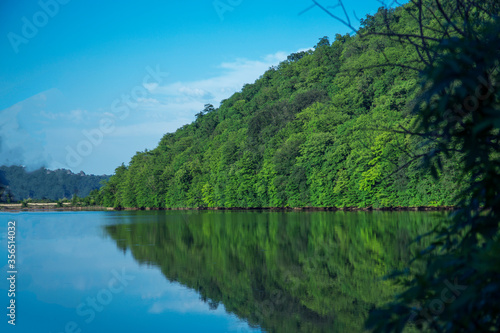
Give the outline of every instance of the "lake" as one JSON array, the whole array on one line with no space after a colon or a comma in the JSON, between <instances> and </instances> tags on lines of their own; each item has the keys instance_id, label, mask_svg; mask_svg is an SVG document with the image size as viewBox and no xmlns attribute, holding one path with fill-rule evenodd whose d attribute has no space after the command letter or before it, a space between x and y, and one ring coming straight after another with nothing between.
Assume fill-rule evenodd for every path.
<instances>
[{"instance_id":1,"label":"lake","mask_svg":"<svg viewBox=\"0 0 500 333\"><path fill-rule=\"evenodd\" d=\"M54 212L0 213L1 257L2 276L7 277L7 222L16 220L16 327L7 324L7 314L9 282L4 278L0 284L3 308L1 328L2 332L189 332L360 332L370 310L387 301L399 290L393 283L382 279L384 275L407 264L411 256L428 244L411 242L416 236L428 230L446 214L431 212L303 212L249 211L127 211L123 212Z\"/></svg>"}]
</instances>

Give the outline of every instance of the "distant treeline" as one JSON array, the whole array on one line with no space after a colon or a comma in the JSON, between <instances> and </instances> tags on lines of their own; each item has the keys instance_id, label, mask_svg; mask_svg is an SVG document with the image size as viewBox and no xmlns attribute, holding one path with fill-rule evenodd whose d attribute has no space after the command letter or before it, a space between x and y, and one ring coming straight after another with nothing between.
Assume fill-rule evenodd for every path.
<instances>
[{"instance_id":1,"label":"distant treeline","mask_svg":"<svg viewBox=\"0 0 500 333\"><path fill-rule=\"evenodd\" d=\"M87 175L82 172L75 174L69 170L59 169L54 171L42 168L32 172L28 172L23 166L0 166L0 201L5 202L11 202L20 201L28 199L42 200L44 199L53 201L63 199L70 199L74 196L83 197L88 196L92 190L100 189L102 181L108 180L109 176L101 175L103 176Z\"/></svg>"}]
</instances>

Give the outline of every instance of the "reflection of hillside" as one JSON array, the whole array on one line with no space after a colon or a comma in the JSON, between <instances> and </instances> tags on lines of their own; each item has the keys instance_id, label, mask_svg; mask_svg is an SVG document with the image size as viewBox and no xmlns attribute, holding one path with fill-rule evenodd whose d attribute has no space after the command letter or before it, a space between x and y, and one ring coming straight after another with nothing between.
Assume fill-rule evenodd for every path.
<instances>
[{"instance_id":1,"label":"reflection of hillside","mask_svg":"<svg viewBox=\"0 0 500 333\"><path fill-rule=\"evenodd\" d=\"M403 267L410 256L409 243L418 234L429 229L432 219L429 214L405 212L399 213L339 213L317 212L285 213L233 212L168 212L155 222L119 224L106 227L107 231L121 249L129 249L137 261L159 266L166 278L198 291L202 299L215 309L221 302L228 311L269 332L360 332L369 310L392 296L396 290L394 286L378 279L393 268ZM133 221L142 221L139 214Z\"/></svg>"}]
</instances>

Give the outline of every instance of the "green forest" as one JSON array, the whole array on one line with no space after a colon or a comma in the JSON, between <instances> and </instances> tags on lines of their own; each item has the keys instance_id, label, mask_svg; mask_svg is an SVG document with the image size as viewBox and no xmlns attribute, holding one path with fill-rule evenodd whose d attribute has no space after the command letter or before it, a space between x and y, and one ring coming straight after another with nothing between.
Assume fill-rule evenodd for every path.
<instances>
[{"instance_id":1,"label":"green forest","mask_svg":"<svg viewBox=\"0 0 500 333\"><path fill-rule=\"evenodd\" d=\"M54 201L64 199L72 199L74 196L83 197L89 196L90 192L100 189L102 185L101 182L108 180L110 176L104 176L86 175L82 172L75 174L69 170L61 169L55 171L44 168L29 172L26 168L19 166L0 166L0 202L15 202L29 199Z\"/></svg>"},{"instance_id":2,"label":"green forest","mask_svg":"<svg viewBox=\"0 0 500 333\"><path fill-rule=\"evenodd\" d=\"M442 161L439 180L422 168L422 160L417 158L425 153L422 138L405 131L415 123L415 116L411 111L420 87L418 69L422 67L416 47L376 34L387 29L406 34L417 33L419 26L414 21L411 12L400 7L389 10L381 8L378 13L361 20L361 27L356 35L337 35L333 38L324 37L309 51L291 54L287 60L268 70L256 81L221 102L218 108L208 105L196 115L196 120L163 137L155 149L138 152L127 165L120 165L95 199L110 207L164 207L168 208L191 207L390 207L451 206L462 185L457 178L458 154L452 154ZM403 63L409 66L387 66L388 63Z\"/></svg>"}]
</instances>

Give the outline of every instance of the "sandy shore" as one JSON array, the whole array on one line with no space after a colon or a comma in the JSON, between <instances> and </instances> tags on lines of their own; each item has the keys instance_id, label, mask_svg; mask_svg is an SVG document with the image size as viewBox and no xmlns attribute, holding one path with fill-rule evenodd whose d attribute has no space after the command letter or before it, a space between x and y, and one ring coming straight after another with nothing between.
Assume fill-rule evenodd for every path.
<instances>
[{"instance_id":1,"label":"sandy shore","mask_svg":"<svg viewBox=\"0 0 500 333\"><path fill-rule=\"evenodd\" d=\"M35 211L102 211L113 210L113 208L104 207L98 206L91 206L85 207L77 206L73 206L69 203L63 203L63 207L58 207L58 203L30 203L25 207L23 207L22 204L0 204L0 211Z\"/></svg>"},{"instance_id":2,"label":"sandy shore","mask_svg":"<svg viewBox=\"0 0 500 333\"><path fill-rule=\"evenodd\" d=\"M73 206L69 203L63 203L63 207L57 207L57 203L29 203L26 207L22 207L22 204L0 204L0 211L92 211L137 210L261 210L284 211L450 211L456 209L456 207L443 206L441 207L428 206L414 207L383 207L379 208L365 207L344 207L340 208L336 207L255 207L251 208L235 207L231 208L221 207L214 207L208 208L204 207L192 208L185 208L181 207L175 208L117 208L98 206L88 206L84 207L80 206Z\"/></svg>"}]
</instances>

